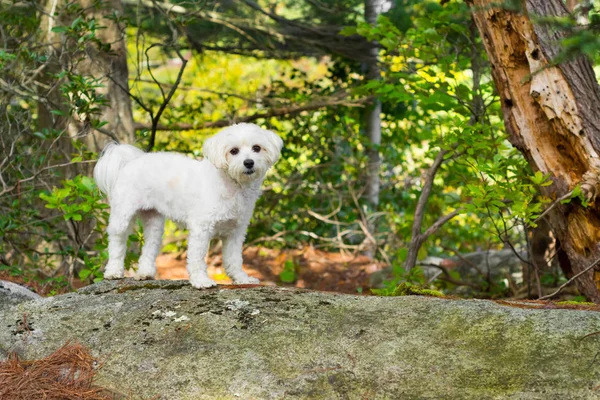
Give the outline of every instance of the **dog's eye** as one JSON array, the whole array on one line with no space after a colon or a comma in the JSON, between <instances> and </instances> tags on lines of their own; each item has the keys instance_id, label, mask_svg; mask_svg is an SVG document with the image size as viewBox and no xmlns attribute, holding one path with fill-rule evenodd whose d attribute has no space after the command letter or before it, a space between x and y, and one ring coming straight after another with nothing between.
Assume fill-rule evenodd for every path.
<instances>
[{"instance_id":1,"label":"dog's eye","mask_svg":"<svg viewBox=\"0 0 600 400\"><path fill-rule=\"evenodd\" d=\"M253 151L257 153L261 151L261 147L257 145L254 145L252 148Z\"/></svg>"},{"instance_id":2,"label":"dog's eye","mask_svg":"<svg viewBox=\"0 0 600 400\"><path fill-rule=\"evenodd\" d=\"M239 153L239 149L237 148L233 148L230 150L230 154L235 155L237 155Z\"/></svg>"}]
</instances>

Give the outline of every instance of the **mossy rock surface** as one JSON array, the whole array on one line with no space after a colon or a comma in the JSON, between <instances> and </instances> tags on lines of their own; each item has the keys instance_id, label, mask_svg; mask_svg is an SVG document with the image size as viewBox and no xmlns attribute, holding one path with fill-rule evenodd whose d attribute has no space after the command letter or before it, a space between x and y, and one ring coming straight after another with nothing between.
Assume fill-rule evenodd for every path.
<instances>
[{"instance_id":1,"label":"mossy rock surface","mask_svg":"<svg viewBox=\"0 0 600 400\"><path fill-rule=\"evenodd\" d=\"M417 296L389 297L364 297L268 287L198 290L181 281L147 282L120 281L99 283L72 294L22 303L0 311L0 358L5 358L11 349L29 359L48 355L69 340L77 340L89 347L104 364L99 371L99 384L140 398L185 399L512 399L598 399L600 380L600 335L583 336L600 330L600 313L589 311L508 307L490 301L454 300ZM24 313L29 326L22 330Z\"/></svg>"},{"instance_id":2,"label":"mossy rock surface","mask_svg":"<svg viewBox=\"0 0 600 400\"><path fill-rule=\"evenodd\" d=\"M418 295L423 296L444 297L443 293L439 291L426 288L416 285L404 282L399 285L392 291L391 296L399 296Z\"/></svg>"}]
</instances>

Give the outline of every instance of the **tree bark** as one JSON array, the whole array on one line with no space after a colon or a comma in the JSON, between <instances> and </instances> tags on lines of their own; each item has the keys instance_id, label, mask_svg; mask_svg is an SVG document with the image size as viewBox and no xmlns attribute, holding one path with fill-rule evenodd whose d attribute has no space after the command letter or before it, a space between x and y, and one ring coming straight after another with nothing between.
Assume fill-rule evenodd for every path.
<instances>
[{"instance_id":1,"label":"tree bark","mask_svg":"<svg viewBox=\"0 0 600 400\"><path fill-rule=\"evenodd\" d=\"M505 125L511 141L525 156L533 169L549 175L555 184L541 189L543 194L553 199L560 197L579 184L591 202L590 207L584 207L577 201L555 207L548 215L550 224L567 255L574 275L582 271L600 257L600 205L594 201L599 187L600 162L597 155L600 150L600 90L590 62L583 55L558 65L551 63L560 52L559 41L565 34L554 27L532 22L531 15L547 17L563 17L568 15L568 10L561 0L527 0L522 2L522 12L516 12L498 8L493 0L469 0L474 9L474 16L492 66L492 74L501 99ZM600 275L597 269L581 276L577 281L578 289L592 301L600 303L600 295L597 285Z\"/></svg>"},{"instance_id":2,"label":"tree bark","mask_svg":"<svg viewBox=\"0 0 600 400\"><path fill-rule=\"evenodd\" d=\"M66 130L70 139L80 136L90 150L100 151L108 141L115 140L126 143L133 143L135 136L131 104L131 100L128 93L121 88L128 88L127 51L123 27L113 19L105 18L105 14L123 16L123 8L121 0L105 0L105 7L97 8L92 0L78 0L83 16L96 19L97 24L103 27L95 32L95 36L104 43L110 44L110 51L101 50L92 44L87 47L85 57L81 62L73 60L68 40L61 38L60 34L53 32L53 28L60 25L70 25L75 17L63 14L62 8L67 4L64 0L47 0L40 25L44 39L48 44L49 62L44 79L50 84L51 89L40 95L50 100L51 106L65 111L65 98L60 92L60 85L56 84L55 74L73 65L77 74L99 79L104 86L97 89L97 92L103 94L108 100L108 105L101 108L99 119L108 123L99 130L93 130L75 116L67 117L53 115L45 104L39 104L39 127ZM64 145L70 148L70 144Z\"/></svg>"},{"instance_id":3,"label":"tree bark","mask_svg":"<svg viewBox=\"0 0 600 400\"><path fill-rule=\"evenodd\" d=\"M381 122L380 118L381 110L381 103L378 98L374 98L372 102L366 109L364 122L366 134L369 140L367 177L366 184L366 191L365 195L371 207L375 210L379 203L379 193L380 183L379 170L381 162L379 155L379 147L381 144ZM378 63L379 55L378 57L379 47L374 42L370 52L370 57L369 61L365 62L366 78L369 80L380 80L380 73ZM377 23L377 18L382 9L384 0L365 0L365 18L367 22L373 26Z\"/></svg>"},{"instance_id":4,"label":"tree bark","mask_svg":"<svg viewBox=\"0 0 600 400\"><path fill-rule=\"evenodd\" d=\"M382 109L381 103L378 98L374 98L371 103L365 108L364 121L365 132L368 139L367 155L368 161L366 177L365 197L369 206L372 211L376 211L379 203L380 179L379 172L381 164L379 153L379 148L381 144L381 121L380 116ZM379 47L377 43L372 43L368 60L364 64L367 80L380 80L381 78L378 64L379 58ZM384 0L365 0L365 20L372 26L376 25L378 16L381 12L384 5ZM366 253L372 257L376 250L377 243L371 243ZM373 237L376 228L373 221L367 228L371 232Z\"/></svg>"}]
</instances>

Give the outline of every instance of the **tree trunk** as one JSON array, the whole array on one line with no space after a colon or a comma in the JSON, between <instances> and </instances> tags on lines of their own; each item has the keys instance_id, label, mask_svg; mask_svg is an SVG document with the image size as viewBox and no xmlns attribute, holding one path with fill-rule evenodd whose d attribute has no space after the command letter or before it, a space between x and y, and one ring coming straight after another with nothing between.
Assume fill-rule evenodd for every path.
<instances>
[{"instance_id":1,"label":"tree trunk","mask_svg":"<svg viewBox=\"0 0 600 400\"><path fill-rule=\"evenodd\" d=\"M123 7L120 0L105 0L105 7L97 8L92 0L82 0L78 2L83 10L82 16L95 19L102 28L96 31L95 36L105 44L110 44L110 50L100 50L93 43L87 46L85 57L82 61L75 61L67 39L61 38L60 34L53 32L52 28L61 25L70 25L74 15L67 15L62 9L67 4L62 0L48 0L45 7L46 13L42 16L41 27L45 41L48 45L49 59L49 67L46 72L46 81L52 81L51 89L40 96L50 99L52 108L56 107L64 111L64 104L66 100L60 92L60 85L56 85L55 79L53 75L72 66L78 74L99 79L104 86L96 90L108 99L108 106L102 107L99 119L108 123L96 131L74 116L70 118L53 115L46 105L41 102L39 113L39 125L42 127L66 130L70 139L81 136L90 150L100 151L108 141L115 140L131 144L135 137L130 97L128 91L128 78L127 51L123 28L117 21L104 17L113 13L123 16ZM70 147L70 143L64 146Z\"/></svg>"},{"instance_id":2,"label":"tree trunk","mask_svg":"<svg viewBox=\"0 0 600 400\"><path fill-rule=\"evenodd\" d=\"M555 184L541 189L544 194L552 199L562 196L579 184L592 201L589 207L584 207L575 199L569 204L556 206L549 214L549 221L570 262L573 273L577 273L589 266L600 257L600 206L594 202L598 187L600 139L600 90L589 60L581 56L556 66L551 63L559 52L558 42L564 35L556 28L541 24L533 24L528 15L548 17L563 17L568 15L568 10L561 0L523 0L521 13L496 8L494 0L469 0L474 9L474 16L492 66L493 77L501 99L505 125L511 141L526 157L533 169L549 175ZM577 280L578 289L592 301L600 302L600 294L596 283L600 281L599 271L594 269Z\"/></svg>"},{"instance_id":3,"label":"tree trunk","mask_svg":"<svg viewBox=\"0 0 600 400\"><path fill-rule=\"evenodd\" d=\"M376 211L379 203L380 179L379 173L381 162L379 155L379 148L381 144L381 122L380 118L381 110L381 103L378 98L374 98L372 102L365 108L364 125L369 144L367 150L368 163L366 177L365 197L372 211ZM369 60L364 65L367 80L380 80L380 72L378 64L378 59L379 47L376 43L372 43ZM384 5L384 0L365 0L365 19L372 27L376 24L378 15L380 14ZM372 257L376 249L376 243L371 243L367 252ZM371 233L374 234L375 228L374 222L367 227Z\"/></svg>"},{"instance_id":4,"label":"tree trunk","mask_svg":"<svg viewBox=\"0 0 600 400\"><path fill-rule=\"evenodd\" d=\"M104 134L96 133L88 137L88 145L99 149L103 148L106 142L115 139L123 143L133 143L135 139L135 133L132 114L131 101L128 90L127 45L125 39L124 27L113 20L104 17L113 13L124 16L123 6L121 0L105 0L106 7L98 11L93 8L94 0L81 0L82 7L95 11L89 13L107 28L99 31L97 35L102 42L110 44L110 51L102 51L95 48L90 49L90 57L87 63L82 65L79 72L102 79L104 86L98 90L109 100L109 105L103 108L101 119L109 123L103 127Z\"/></svg>"}]
</instances>

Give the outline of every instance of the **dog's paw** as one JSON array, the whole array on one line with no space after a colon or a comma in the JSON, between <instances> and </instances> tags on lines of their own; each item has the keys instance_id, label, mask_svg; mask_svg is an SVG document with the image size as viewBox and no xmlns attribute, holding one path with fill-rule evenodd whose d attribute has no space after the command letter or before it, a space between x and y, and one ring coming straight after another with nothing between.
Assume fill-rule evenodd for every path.
<instances>
[{"instance_id":1,"label":"dog's paw","mask_svg":"<svg viewBox=\"0 0 600 400\"><path fill-rule=\"evenodd\" d=\"M140 272L138 271L134 278L137 280L153 280L155 276L155 273L150 272L148 273Z\"/></svg>"},{"instance_id":2,"label":"dog's paw","mask_svg":"<svg viewBox=\"0 0 600 400\"><path fill-rule=\"evenodd\" d=\"M123 279L124 277L124 273L122 272L112 272L106 271L103 276L104 276L104 279L109 280L114 280Z\"/></svg>"},{"instance_id":3,"label":"dog's paw","mask_svg":"<svg viewBox=\"0 0 600 400\"><path fill-rule=\"evenodd\" d=\"M198 277L190 278L190 284L195 288L200 289L204 289L217 286L216 282L208 277L209 276L202 276Z\"/></svg>"},{"instance_id":4,"label":"dog's paw","mask_svg":"<svg viewBox=\"0 0 600 400\"><path fill-rule=\"evenodd\" d=\"M109 262L106 267L103 275L105 279L110 280L123 279L124 277L124 268L119 265L112 264Z\"/></svg>"},{"instance_id":5,"label":"dog's paw","mask_svg":"<svg viewBox=\"0 0 600 400\"><path fill-rule=\"evenodd\" d=\"M260 284L260 280L256 278L246 275L244 276L236 276L233 280L234 284L238 285L259 284Z\"/></svg>"},{"instance_id":6,"label":"dog's paw","mask_svg":"<svg viewBox=\"0 0 600 400\"><path fill-rule=\"evenodd\" d=\"M139 267L135 277L136 280L153 280L156 274L156 268L150 267L149 268Z\"/></svg>"}]
</instances>

